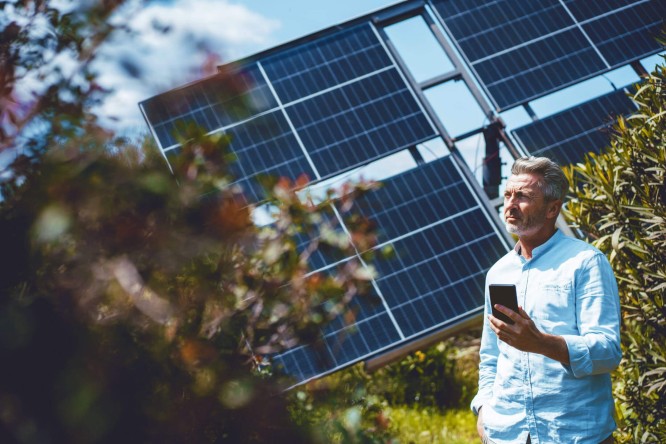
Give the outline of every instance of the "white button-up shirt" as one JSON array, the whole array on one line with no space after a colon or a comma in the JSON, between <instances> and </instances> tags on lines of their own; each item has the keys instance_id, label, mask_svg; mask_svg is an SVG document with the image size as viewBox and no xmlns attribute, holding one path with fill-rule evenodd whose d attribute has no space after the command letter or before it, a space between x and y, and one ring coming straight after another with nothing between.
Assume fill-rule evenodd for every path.
<instances>
[{"instance_id":1,"label":"white button-up shirt","mask_svg":"<svg viewBox=\"0 0 666 444\"><path fill-rule=\"evenodd\" d=\"M529 434L533 444L555 443L580 444L598 444L613 432L615 425L610 372L617 367L621 358L620 339L620 306L616 281L610 265L603 253L583 241L568 237L558 230L547 242L533 250L532 259L527 260L515 249L499 260L488 272L485 289L485 319L480 350L479 390L472 402L472 409L476 412L483 406L483 423L488 438L498 444L525 443ZM565 365L539 354L522 352L499 340L489 325L487 317L491 310L488 292L488 284L516 284L518 301L542 332L563 336L568 348L570 365Z\"/></svg>"}]
</instances>

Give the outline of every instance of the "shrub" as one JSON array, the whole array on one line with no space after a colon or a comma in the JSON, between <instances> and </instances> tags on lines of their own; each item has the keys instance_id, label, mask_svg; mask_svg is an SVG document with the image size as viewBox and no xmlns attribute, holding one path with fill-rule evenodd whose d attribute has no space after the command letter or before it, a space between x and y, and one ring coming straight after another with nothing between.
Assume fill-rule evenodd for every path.
<instances>
[{"instance_id":1,"label":"shrub","mask_svg":"<svg viewBox=\"0 0 666 444\"><path fill-rule=\"evenodd\" d=\"M474 425L469 426L469 403L476 392L478 375L478 338L478 331L450 338L422 351L417 351L372 373L368 373L361 363L293 390L291 408L292 416L299 425L308 426L315 430L323 442L390 442L391 438L401 442L412 442L416 436L419 443L423 440L435 442L468 442L454 440L454 436L468 436L469 430L476 437Z\"/></svg>"},{"instance_id":2,"label":"shrub","mask_svg":"<svg viewBox=\"0 0 666 444\"><path fill-rule=\"evenodd\" d=\"M622 321L622 337L624 356L616 375L615 393L622 422L617 438L622 442L666 442L666 309L664 305L666 286L666 108L665 70L659 65L646 83L638 89L633 98L639 106L639 110L626 119L620 118L615 126L610 148L598 155L589 155L584 162L567 169L573 197L565 208L564 214L574 229L608 255L618 281L623 312Z\"/></svg>"}]
</instances>

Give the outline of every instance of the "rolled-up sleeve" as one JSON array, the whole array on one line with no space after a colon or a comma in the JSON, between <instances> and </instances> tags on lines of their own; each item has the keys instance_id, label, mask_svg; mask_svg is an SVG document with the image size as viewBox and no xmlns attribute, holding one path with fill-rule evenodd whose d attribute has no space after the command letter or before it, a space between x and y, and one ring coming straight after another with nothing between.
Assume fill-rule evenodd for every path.
<instances>
[{"instance_id":1,"label":"rolled-up sleeve","mask_svg":"<svg viewBox=\"0 0 666 444\"><path fill-rule=\"evenodd\" d=\"M619 327L620 323L620 306L617 285L611 266L603 254L597 253L588 259L578 271L576 277L576 318L579 335L562 335L568 346L571 370L576 378L597 374L611 372L618 366L621 358L620 335Z\"/></svg>"}]
</instances>

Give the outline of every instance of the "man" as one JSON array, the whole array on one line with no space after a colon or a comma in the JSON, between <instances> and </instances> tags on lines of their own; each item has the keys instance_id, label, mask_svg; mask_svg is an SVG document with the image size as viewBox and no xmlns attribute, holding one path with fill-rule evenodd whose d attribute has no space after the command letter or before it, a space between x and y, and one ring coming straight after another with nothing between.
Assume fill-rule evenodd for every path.
<instances>
[{"instance_id":1,"label":"man","mask_svg":"<svg viewBox=\"0 0 666 444\"><path fill-rule=\"evenodd\" d=\"M528 443L587 444L612 443L615 425L610 373L618 366L621 357L620 342L620 307L616 281L609 263L600 251L584 242L566 236L555 227L569 183L559 166L547 158L528 157L515 160L504 194L504 214L507 230L518 237L517 246L490 269L486 277L485 318L480 349L479 390L472 402L472 409L478 416L478 432L483 442L502 444ZM515 322L512 326L491 315L489 284L516 284L519 313L497 304L496 309L510 317Z\"/></svg>"}]
</instances>

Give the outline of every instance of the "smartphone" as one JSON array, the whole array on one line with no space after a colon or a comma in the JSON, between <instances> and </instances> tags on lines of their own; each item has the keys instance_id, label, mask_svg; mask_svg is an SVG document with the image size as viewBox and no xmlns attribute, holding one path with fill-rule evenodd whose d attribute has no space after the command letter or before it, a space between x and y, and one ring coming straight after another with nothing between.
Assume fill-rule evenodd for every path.
<instances>
[{"instance_id":1,"label":"smartphone","mask_svg":"<svg viewBox=\"0 0 666 444\"><path fill-rule=\"evenodd\" d=\"M514 321L504 314L495 309L495 304L499 304L509 308L518 313L517 294L515 285L511 284L490 284L489 289L492 312L493 316L509 324L514 324Z\"/></svg>"}]
</instances>

